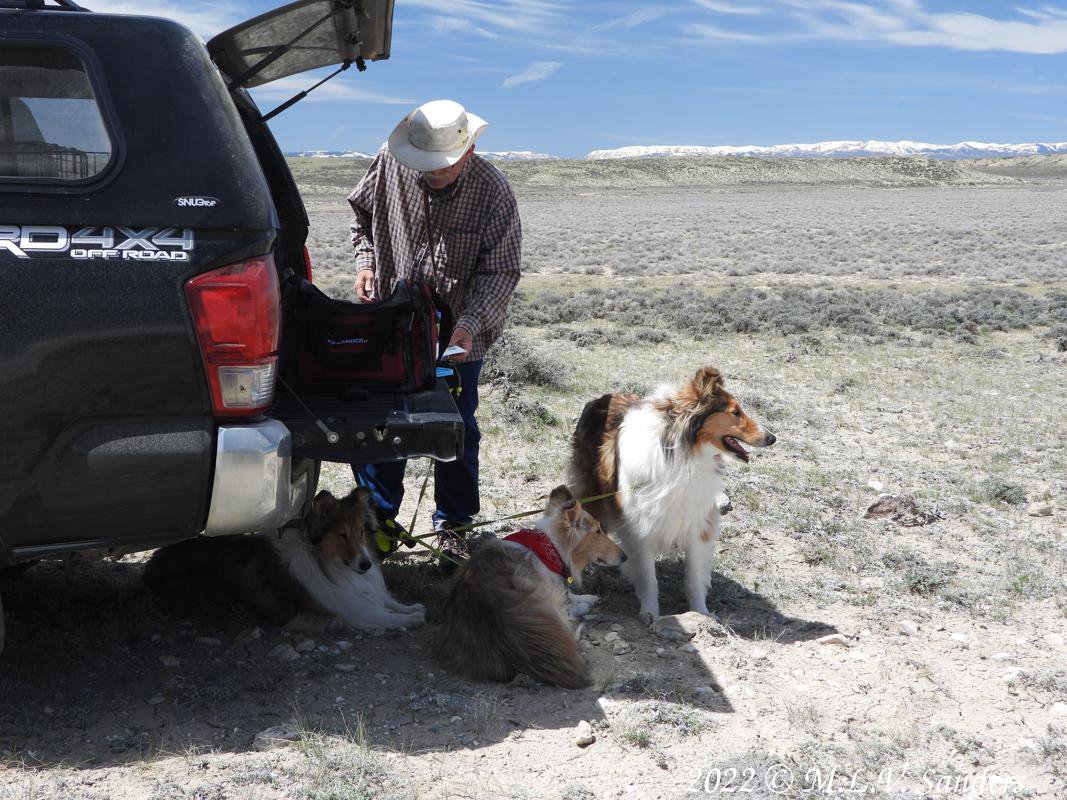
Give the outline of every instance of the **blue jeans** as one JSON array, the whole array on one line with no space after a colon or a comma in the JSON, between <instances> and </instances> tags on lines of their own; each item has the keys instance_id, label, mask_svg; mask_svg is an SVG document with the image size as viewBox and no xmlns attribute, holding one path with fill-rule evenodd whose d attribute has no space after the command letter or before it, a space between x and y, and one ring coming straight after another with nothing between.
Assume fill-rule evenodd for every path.
<instances>
[{"instance_id":1,"label":"blue jeans","mask_svg":"<svg viewBox=\"0 0 1067 800\"><path fill-rule=\"evenodd\" d=\"M462 458L451 462L434 462L434 494L436 506L433 516L435 524L444 522L462 525L470 523L480 509L478 467L480 432L475 416L478 404L478 380L483 362L481 360L453 365L459 374L462 390L456 403L464 423L464 445ZM407 461L377 464L352 464L357 483L370 489L383 517L396 518L404 496L404 477Z\"/></svg>"}]
</instances>

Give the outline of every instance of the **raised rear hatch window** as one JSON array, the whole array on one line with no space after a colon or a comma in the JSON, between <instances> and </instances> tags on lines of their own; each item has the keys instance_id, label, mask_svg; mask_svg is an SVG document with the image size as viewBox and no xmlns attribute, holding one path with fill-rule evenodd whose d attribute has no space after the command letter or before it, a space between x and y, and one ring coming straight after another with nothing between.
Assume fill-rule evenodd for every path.
<instances>
[{"instance_id":1,"label":"raised rear hatch window","mask_svg":"<svg viewBox=\"0 0 1067 800\"><path fill-rule=\"evenodd\" d=\"M0 178L49 179L60 181L84 181L102 172L111 159L113 147L84 64L71 52L60 47L0 44Z\"/></svg>"}]
</instances>

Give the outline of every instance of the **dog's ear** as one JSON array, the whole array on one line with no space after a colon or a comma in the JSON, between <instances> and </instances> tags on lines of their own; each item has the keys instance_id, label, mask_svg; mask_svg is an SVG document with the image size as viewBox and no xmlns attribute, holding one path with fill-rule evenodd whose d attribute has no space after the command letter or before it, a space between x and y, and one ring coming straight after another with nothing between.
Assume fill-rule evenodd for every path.
<instances>
[{"instance_id":1,"label":"dog's ear","mask_svg":"<svg viewBox=\"0 0 1067 800\"><path fill-rule=\"evenodd\" d=\"M317 494L312 503L312 514L316 516L323 517L327 516L338 507L339 502L328 490L322 490Z\"/></svg>"},{"instance_id":2,"label":"dog's ear","mask_svg":"<svg viewBox=\"0 0 1067 800\"><path fill-rule=\"evenodd\" d=\"M372 531L377 530L379 525L371 490L367 487L359 486L347 495L343 502L349 507L355 510L364 523L365 530Z\"/></svg>"},{"instance_id":3,"label":"dog's ear","mask_svg":"<svg viewBox=\"0 0 1067 800\"><path fill-rule=\"evenodd\" d=\"M563 517L573 523L581 512L581 508L568 487L564 485L560 485L551 492L549 499L549 504L559 509Z\"/></svg>"},{"instance_id":4,"label":"dog's ear","mask_svg":"<svg viewBox=\"0 0 1067 800\"><path fill-rule=\"evenodd\" d=\"M724 378L721 372L717 368L710 366L705 366L697 371L694 375L691 381L694 392L699 397L705 398L714 396L723 390L724 384Z\"/></svg>"},{"instance_id":5,"label":"dog's ear","mask_svg":"<svg viewBox=\"0 0 1067 800\"><path fill-rule=\"evenodd\" d=\"M341 502L346 505L358 508L370 505L371 491L366 487L358 486L349 493Z\"/></svg>"},{"instance_id":6,"label":"dog's ear","mask_svg":"<svg viewBox=\"0 0 1067 800\"><path fill-rule=\"evenodd\" d=\"M570 489L565 485L561 485L553 489L549 497L549 504L557 507L561 509L569 509L576 506L576 501Z\"/></svg>"}]
</instances>

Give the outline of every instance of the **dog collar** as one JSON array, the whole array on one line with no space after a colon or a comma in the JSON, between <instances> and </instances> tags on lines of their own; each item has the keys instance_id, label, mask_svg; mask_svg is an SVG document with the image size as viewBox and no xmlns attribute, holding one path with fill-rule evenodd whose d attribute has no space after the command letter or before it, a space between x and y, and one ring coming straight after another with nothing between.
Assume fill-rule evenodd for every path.
<instances>
[{"instance_id":1,"label":"dog collar","mask_svg":"<svg viewBox=\"0 0 1067 800\"><path fill-rule=\"evenodd\" d=\"M551 539L542 531L535 529L524 529L505 537L505 540L517 543L532 551L550 571L562 577L568 584L574 582L568 568Z\"/></svg>"}]
</instances>

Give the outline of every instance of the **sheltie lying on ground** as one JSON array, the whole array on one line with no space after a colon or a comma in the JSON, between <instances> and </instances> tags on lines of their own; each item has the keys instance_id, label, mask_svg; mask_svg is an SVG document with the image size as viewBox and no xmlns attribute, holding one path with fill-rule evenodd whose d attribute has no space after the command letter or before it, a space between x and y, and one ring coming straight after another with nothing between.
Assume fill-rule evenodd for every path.
<instances>
[{"instance_id":1,"label":"sheltie lying on ground","mask_svg":"<svg viewBox=\"0 0 1067 800\"><path fill-rule=\"evenodd\" d=\"M490 540L482 544L458 571L446 607L446 622L439 656L450 670L477 681L507 682L521 671L558 686L576 688L591 685L590 670L579 650L575 620L588 613L597 600L595 596L570 594L568 583L580 588L582 569L589 564L618 565L627 559L625 553L603 532L597 520L585 512L565 485L552 491L545 515L530 528L501 540Z\"/></svg>"},{"instance_id":2,"label":"sheltie lying on ground","mask_svg":"<svg viewBox=\"0 0 1067 800\"><path fill-rule=\"evenodd\" d=\"M745 414L737 400L724 389L724 377L714 367L704 367L681 386L664 388L644 399L634 394L607 394L587 404L578 422L573 439L570 484L582 497L618 492L615 496L587 504L587 509L610 532L617 534L629 557L623 571L634 584L643 617L659 616L658 590L655 571L655 555L677 549L685 553L689 610L708 615L706 599L719 533L718 496L724 491L720 472L726 455L747 463L750 456L741 443L756 447L772 446L776 438Z\"/></svg>"},{"instance_id":3,"label":"sheltie lying on ground","mask_svg":"<svg viewBox=\"0 0 1067 800\"><path fill-rule=\"evenodd\" d=\"M142 579L168 612L186 616L222 616L236 611L264 624L317 632L340 622L363 632L413 627L425 623L425 609L421 604L405 605L390 596L374 552L374 533L378 527L367 489L358 488L341 500L324 490L315 497L305 531L294 528L248 535L201 537L161 548L148 560Z\"/></svg>"}]
</instances>

